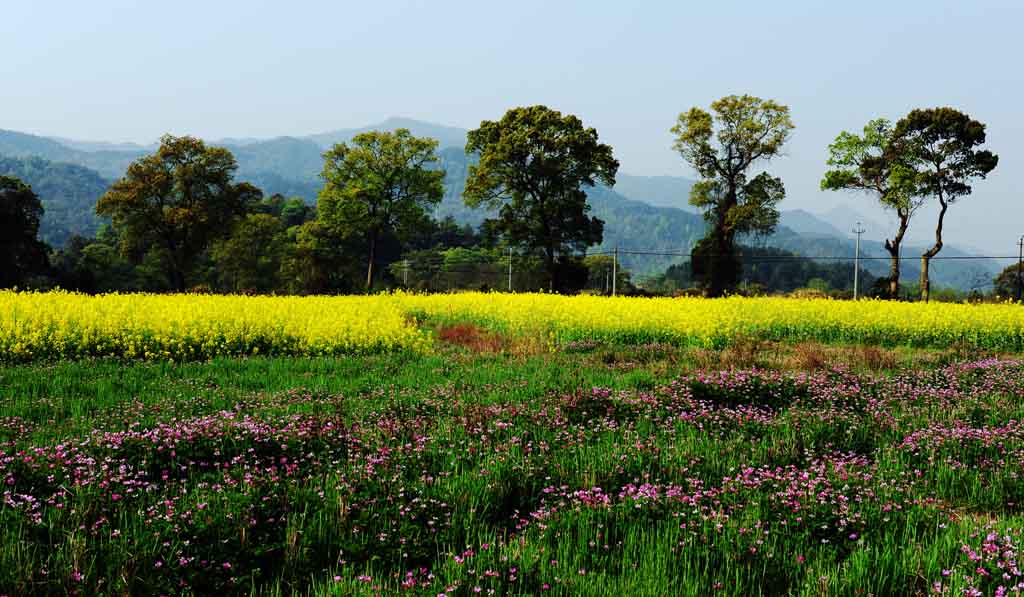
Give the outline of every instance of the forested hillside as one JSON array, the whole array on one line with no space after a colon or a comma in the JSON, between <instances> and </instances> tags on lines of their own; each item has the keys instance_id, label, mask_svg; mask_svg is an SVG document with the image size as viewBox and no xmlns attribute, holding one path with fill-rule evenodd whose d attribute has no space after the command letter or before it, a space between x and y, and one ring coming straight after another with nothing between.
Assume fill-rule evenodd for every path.
<instances>
[{"instance_id":1,"label":"forested hillside","mask_svg":"<svg viewBox=\"0 0 1024 597\"><path fill-rule=\"evenodd\" d=\"M615 191L629 198L643 201L651 205L659 207L672 207L695 213L698 211L689 204L690 191L694 181L686 178L675 176L638 176L620 173L616 177Z\"/></svg>"},{"instance_id":2,"label":"forested hillside","mask_svg":"<svg viewBox=\"0 0 1024 597\"><path fill-rule=\"evenodd\" d=\"M0 160L0 174L11 174L29 183L42 198L45 208L41 237L54 247L63 246L71 235L93 236L100 223L92 207L111 181L122 175L127 165L147 151L139 146L73 141L69 147L56 140L12 131L0 131ZM461 197L472 158L463 151L466 130L407 119L392 118L371 127L341 130L301 137L281 137L267 140L229 139L222 144L233 152L238 162L238 177L259 187L267 194L301 198L314 204L321 185L322 151L332 143L348 141L356 134L373 129L411 128L412 133L439 139L440 167L446 171L444 198L433 214L439 219L450 216L458 223L477 226L490 214L485 210L467 208ZM593 214L605 221L604 240L594 251L609 251L616 248L669 253L687 253L704 233L706 223L687 203L692 180L674 176L635 176L620 173L613 188L596 187L587 191ZM783 211L779 228L769 237L744 241L774 247L805 256L852 256L855 242L823 218L802 210ZM1000 264L984 261L948 260L935 263L935 283L968 291L989 280L1000 270ZM686 260L681 256L621 254L622 265L639 277L662 273L669 265ZM915 280L919 273L916 257L923 249L906 246L902 270L905 281ZM883 259L867 259L862 266L874 275L884 275L889 264ZM863 241L862 254L869 257L884 257L884 249L878 241ZM968 254L948 245L943 256L964 256Z\"/></svg>"},{"instance_id":3,"label":"forested hillside","mask_svg":"<svg viewBox=\"0 0 1024 597\"><path fill-rule=\"evenodd\" d=\"M11 158L0 155L0 175L16 177L32 187L41 200L45 211L40 226L40 238L50 246L62 247L73 234L90 237L95 235L102 221L95 213L95 203L106 190L109 182L92 170L78 165L52 162L38 157Z\"/></svg>"}]
</instances>

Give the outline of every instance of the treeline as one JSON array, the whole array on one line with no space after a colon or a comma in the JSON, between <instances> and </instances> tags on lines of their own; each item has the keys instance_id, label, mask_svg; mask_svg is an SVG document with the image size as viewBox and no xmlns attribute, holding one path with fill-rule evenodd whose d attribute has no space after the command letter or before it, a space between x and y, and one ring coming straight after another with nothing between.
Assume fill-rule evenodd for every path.
<instances>
[{"instance_id":1,"label":"treeline","mask_svg":"<svg viewBox=\"0 0 1024 597\"><path fill-rule=\"evenodd\" d=\"M480 156L464 191L467 206L495 213L478 230L457 226L452 218L436 221L429 215L444 193L444 170L438 167L437 141L412 136L408 130L363 133L325 152L321 177L324 183L314 208L297 197L265 196L252 183L236 181L237 162L231 152L191 137L164 136L158 150L133 162L96 204L96 216L108 221L93 238L72 237L61 250L51 251L37 238L43 207L32 189L13 177L3 177L2 203L8 212L3 286L60 287L90 292L207 290L221 292L286 293L335 293L373 290L408 282L408 274L396 271L394 262L435 263L432 256L456 250L475 255L466 261L482 263L489 254L510 252L517 263L518 288L570 292L586 288L589 268L583 257L586 247L600 242L604 222L589 216L584 187L601 182L611 185L618 166L609 147L578 119L541 106L511 110L500 122L485 122L468 136L471 150ZM533 146L537 137L551 141L550 145ZM437 285L412 281L410 287Z\"/></svg>"},{"instance_id":2,"label":"treeline","mask_svg":"<svg viewBox=\"0 0 1024 597\"><path fill-rule=\"evenodd\" d=\"M737 249L737 258L740 262L740 290L746 294L789 293L800 290L811 290L837 297L851 297L853 292L854 264L847 262L833 263L810 260L790 252L770 247L758 247L739 245ZM645 284L645 288L659 294L667 294L694 287L700 284L689 262L670 266L665 273ZM859 274L863 295L870 295L877 278L861 267Z\"/></svg>"},{"instance_id":3,"label":"treeline","mask_svg":"<svg viewBox=\"0 0 1024 597\"><path fill-rule=\"evenodd\" d=\"M136 159L94 206L99 230L93 238L71 237L60 250L50 250L38 236L42 207L33 190L15 177L0 177L0 209L4 210L0 284L5 286L60 287L88 292L197 290L262 293L332 293L366 291L396 286L434 290L469 287L507 288L510 271L514 289L564 292L636 289L623 270L612 284L609 257L585 254L604 239L605 222L591 214L587 191L599 185L613 187L619 165L610 147L576 117L541 106L510 109L499 121L485 121L468 133L465 154L470 155L463 189L445 188L447 161L434 139L414 137L407 129L365 132L324 152L316 205L278 194L267 197L253 184L236 180L238 165L232 152L191 137L164 136L157 151ZM649 288L696 287L711 297L733 292L742 284L781 292L809 286L844 290L853 266L783 259L783 254L760 253L778 259L747 263L756 250L739 244L740 240L774 232L786 189L781 179L764 170L764 164L782 151L794 127L787 106L745 94L713 101L710 111L695 107L680 115L673 129L675 150L700 176L688 200L702 211L707 228L685 265L673 266ZM890 210L899 223L898 232L884 243L891 256L891 274L878 285L864 274L865 287L895 299L900 295L900 246L909 221L927 201L940 204L935 243L921 257L920 296L929 298L929 262L943 248L942 227L949 206L970 194L972 181L985 177L997 164L997 156L979 147L985 142L985 126L951 107L913 111L893 125L883 119L871 121L860 135L842 132L831 146L822 188L866 193ZM430 217L446 193L459 192L467 210L479 210L482 222L477 229Z\"/></svg>"}]
</instances>

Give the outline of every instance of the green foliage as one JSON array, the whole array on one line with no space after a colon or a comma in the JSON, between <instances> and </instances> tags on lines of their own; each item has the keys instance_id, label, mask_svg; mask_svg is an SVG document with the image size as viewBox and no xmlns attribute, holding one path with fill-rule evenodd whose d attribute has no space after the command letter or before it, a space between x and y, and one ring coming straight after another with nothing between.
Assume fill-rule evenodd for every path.
<instances>
[{"instance_id":1,"label":"green foliage","mask_svg":"<svg viewBox=\"0 0 1024 597\"><path fill-rule=\"evenodd\" d=\"M568 265L567 257L602 241L604 222L587 214L590 210L584 187L593 187L599 182L612 187L619 165L609 145L600 143L596 129L585 127L579 118L538 105L511 109L498 121L483 121L478 128L468 133L466 152L479 154L479 163L469 167L464 196L467 206L499 208L498 216L492 220L491 228L505 237L509 243L541 254L548 273L550 290L563 289L559 260Z\"/></svg>"},{"instance_id":2,"label":"green foliage","mask_svg":"<svg viewBox=\"0 0 1024 597\"><path fill-rule=\"evenodd\" d=\"M885 248L890 255L889 295L894 297L898 295L900 272L900 248L911 218L923 201L918 194L915 186L919 157L913 144L896 144L894 138L895 132L887 119L874 119L864 126L863 137L843 131L829 147L830 156L827 163L832 168L826 172L821 182L822 190L844 190L870 193L885 208L894 211L898 219L898 227L892 239L885 239Z\"/></svg>"},{"instance_id":3,"label":"green foliage","mask_svg":"<svg viewBox=\"0 0 1024 597\"><path fill-rule=\"evenodd\" d=\"M359 249L352 245L351 239L341 235L328 224L319 218L288 229L288 243L286 252L282 259L281 270L287 292L297 294L323 294L340 291L351 291L355 289L353 281L359 277L359 265L348 257L348 252Z\"/></svg>"},{"instance_id":4,"label":"green foliage","mask_svg":"<svg viewBox=\"0 0 1024 597\"><path fill-rule=\"evenodd\" d=\"M186 289L187 276L191 275L199 257L213 241L223 236L235 219L260 198L260 191L248 183L234 183L233 178L237 165L231 153L223 148L209 147L201 140L191 137L174 137L167 134L156 152L132 163L125 176L116 182L97 204L97 213L111 218L118 233L121 252L139 259L148 253L156 253L164 263L171 287L179 292Z\"/></svg>"},{"instance_id":5,"label":"green foliage","mask_svg":"<svg viewBox=\"0 0 1024 597\"><path fill-rule=\"evenodd\" d=\"M268 258L282 263L276 280L250 286L277 292L348 292L362 287L368 258L367 243L348 227L326 222L298 229L318 216L312 202L322 185L316 175L323 162L317 146L308 139L279 139L257 143L225 141L237 160L236 180L247 180L272 196L246 207L247 212L274 216L286 230L279 254ZM32 273L37 283L93 292L97 290L171 290L167 251L155 243L112 259L109 251L127 247L116 234L82 242L73 236L92 237L106 218L95 215L91 197L100 197L108 185L102 176L82 166L46 161L38 157L0 158L0 174L14 174L31 186L45 206L38 236L60 250L51 255L52 279L44 283L45 269ZM588 218L606 222L597 249L650 249L673 254L694 246L710 227L703 217L683 210L648 205L622 196L665 205L691 191L690 181L668 177L628 177L617 173L614 189L596 180L594 186L583 185ZM444 172L442 200L424 210L437 224L422 220L405 230L381 234L375 265L394 264L381 270L374 284L386 287L401 282L398 259L425 250L434 257L451 247L483 248L501 246L504 232L499 218L503 200L473 208L464 203L463 193L471 169L479 158L460 147L446 147L436 152L438 159L427 168ZM123 175L126 165L144 149L129 145L109 146L81 144L0 131L0 153L22 156L44 155L49 159L87 164L108 176ZM892 129L884 122L872 121L862 135L839 135L829 170L847 170L847 178L871 174L852 164L883 158ZM768 204L779 187L766 175L748 189L751 200L747 209L739 209L724 224L738 231L737 244L750 244L772 226L774 215ZM784 219L765 243L801 255L851 255L853 244L835 229L818 236L792 233ZM932 271L933 283L965 290L992 279L1000 268L994 263L951 259ZM186 285L221 290L233 288L220 273L213 251L236 227L229 221L195 258ZM433 288L506 287L508 273L492 263L487 270L481 262L472 273L446 271ZM544 267L543 251L527 252L520 247L515 257L514 286L520 289L551 287L537 276ZM621 254L620 266L637 277L655 275L683 259L675 256ZM700 203L713 203L723 192L713 184L697 189ZM903 277L916 277L922 272L915 259L898 264ZM873 259L863 264L872 276L886 276L886 262ZM882 243L864 241L862 251L875 257L888 248ZM592 271L587 289L604 289L605 275ZM338 131L338 140L350 141L359 131ZM433 136L432 129L412 128L414 134ZM465 225L478 226L487 219L488 225L477 234ZM453 129L441 145L464 134ZM773 285L793 276L781 273ZM914 195L910 201L923 202L924 196ZM84 254L84 247L97 244Z\"/></svg>"},{"instance_id":6,"label":"green foliage","mask_svg":"<svg viewBox=\"0 0 1024 597\"><path fill-rule=\"evenodd\" d=\"M47 265L46 246L36 238L44 211L40 200L30 187L18 179L6 176L0 176L0 289L25 284L32 276L43 272Z\"/></svg>"},{"instance_id":7,"label":"green foliage","mask_svg":"<svg viewBox=\"0 0 1024 597\"><path fill-rule=\"evenodd\" d=\"M698 173L702 179L691 190L690 203L703 211L710 228L703 241L694 247L694 271L703 281L709 296L720 296L736 284L739 271L735 258L735 240L737 235L747 233L767 234L774 230L780 217L776 205L786 196L781 180L763 171L750 179L748 172L753 165L779 154L793 127L788 107L775 102L747 95L739 96L732 95L713 102L711 108L715 115L696 107L680 115L672 131L676 137L673 147Z\"/></svg>"},{"instance_id":8,"label":"green foliage","mask_svg":"<svg viewBox=\"0 0 1024 597\"><path fill-rule=\"evenodd\" d=\"M721 296L730 290L735 288L739 282L742 269L742 265L735 248L729 240L711 230L708 235L700 239L691 249L690 260L693 277L700 281L707 295L713 297Z\"/></svg>"},{"instance_id":9,"label":"green foliage","mask_svg":"<svg viewBox=\"0 0 1024 597\"><path fill-rule=\"evenodd\" d=\"M916 195L936 197L940 205L935 235L935 243L922 255L921 288L923 300L927 301L930 287L929 274L930 259L940 252L943 246L942 235L944 220L949 205L972 192L970 184L974 179L984 179L997 165L998 157L990 151L978 149L986 140L985 125L952 108L914 109L898 122L894 134L893 152L912 154L919 164L914 179Z\"/></svg>"},{"instance_id":10,"label":"green foliage","mask_svg":"<svg viewBox=\"0 0 1024 597\"><path fill-rule=\"evenodd\" d=\"M63 247L72 235L94 236L103 222L95 213L95 203L108 188L109 182L90 169L72 164L51 162L39 157L12 158L0 156L0 174L17 178L29 185L41 200L44 210L39 229L40 240L53 247Z\"/></svg>"},{"instance_id":11,"label":"green foliage","mask_svg":"<svg viewBox=\"0 0 1024 597\"><path fill-rule=\"evenodd\" d=\"M444 192L442 184L445 172L431 168L437 161L435 140L413 137L407 128L391 132L372 131L354 136L351 146L341 142L325 153L322 175L325 183L318 200L319 216L343 237L362 238L365 243L367 255L366 282L365 287L368 291L372 285L378 245L385 234L407 239L429 226L429 210L441 200Z\"/></svg>"},{"instance_id":12,"label":"green foliage","mask_svg":"<svg viewBox=\"0 0 1024 597\"><path fill-rule=\"evenodd\" d=\"M71 237L64 247L54 253L51 258L56 285L65 289L91 293L120 292L144 290L166 290L166 283L153 285L151 280L153 272L145 268L136 268L118 252L116 238L105 227L94 240L76 235Z\"/></svg>"},{"instance_id":13,"label":"green foliage","mask_svg":"<svg viewBox=\"0 0 1024 597\"><path fill-rule=\"evenodd\" d=\"M738 246L738 248L737 257L741 271L738 277L747 286L757 286L770 293L788 293L801 288L813 288L827 293L833 291L852 292L853 264L846 262L819 262L801 258L795 253L771 247ZM652 291L668 292L689 287L699 280L688 262L671 266L649 286ZM866 287L874 276L862 268L859 275Z\"/></svg>"},{"instance_id":14,"label":"green foliage","mask_svg":"<svg viewBox=\"0 0 1024 597\"><path fill-rule=\"evenodd\" d=\"M1000 272L993 282L994 286L993 293L1002 298L1013 298L1019 300L1024 296L1024 268L1016 264L1012 264Z\"/></svg>"},{"instance_id":15,"label":"green foliage","mask_svg":"<svg viewBox=\"0 0 1024 597\"><path fill-rule=\"evenodd\" d=\"M632 282L632 274L619 263L617 267L613 268L614 257L610 255L588 255L583 260L583 264L587 267L588 273L586 289L598 291L605 294L610 294L612 289L611 279L615 268L616 292L625 295L635 291L635 287Z\"/></svg>"},{"instance_id":16,"label":"green foliage","mask_svg":"<svg viewBox=\"0 0 1024 597\"><path fill-rule=\"evenodd\" d=\"M257 213L247 215L236 223L229 237L214 244L211 251L217 274L223 288L231 292L271 292L280 287L279 274L286 241L285 227L280 220L272 215Z\"/></svg>"},{"instance_id":17,"label":"green foliage","mask_svg":"<svg viewBox=\"0 0 1024 597\"><path fill-rule=\"evenodd\" d=\"M983 179L998 165L998 156L987 150L977 149L986 142L985 125L966 114L951 108L915 109L898 122L895 132L895 151L911 151L921 167L915 178L917 194L936 196L940 203L950 204L972 192L970 184L974 179Z\"/></svg>"},{"instance_id":18,"label":"green foliage","mask_svg":"<svg viewBox=\"0 0 1024 597\"><path fill-rule=\"evenodd\" d=\"M937 354L897 352L881 373L865 373L873 353L860 347L833 347L858 361L851 369L782 373L752 363L814 362L814 354L772 346L766 351L686 351L662 345L631 346L576 343L571 349L534 355L482 354L452 346L441 354L322 358L251 358L177 364L100 360L2 368L8 418L0 433L8 452L24 455L4 462L12 504L0 510L0 590L10 594L397 594L481 594L682 595L858 595L966 594L975 585L994 595L1005 574L1018 583L1022 456L1021 363L986 361L933 368ZM738 371L705 371L708 362L735 363Z\"/></svg>"},{"instance_id":19,"label":"green foliage","mask_svg":"<svg viewBox=\"0 0 1024 597\"><path fill-rule=\"evenodd\" d=\"M893 142L894 131L889 121L883 118L870 121L864 128L862 136L843 131L829 147L829 157L827 163L831 168L824 175L820 185L823 190L850 190L875 194L883 206L897 210L910 210L916 205L913 201L916 157L908 146L896 147Z\"/></svg>"}]
</instances>

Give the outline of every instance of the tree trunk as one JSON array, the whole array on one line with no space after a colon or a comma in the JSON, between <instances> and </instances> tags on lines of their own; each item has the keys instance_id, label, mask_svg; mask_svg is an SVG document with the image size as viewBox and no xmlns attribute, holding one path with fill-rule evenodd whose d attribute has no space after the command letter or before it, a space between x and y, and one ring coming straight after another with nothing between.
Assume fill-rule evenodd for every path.
<instances>
[{"instance_id":1,"label":"tree trunk","mask_svg":"<svg viewBox=\"0 0 1024 597\"><path fill-rule=\"evenodd\" d=\"M890 255L891 261L889 281L889 299L899 299L900 261L900 250L901 244L908 227L910 214L908 209L907 213L898 213L900 220L900 224L897 232L892 241L886 239L885 246Z\"/></svg>"},{"instance_id":2,"label":"tree trunk","mask_svg":"<svg viewBox=\"0 0 1024 597\"><path fill-rule=\"evenodd\" d=\"M944 217L949 206L940 193L939 199L941 207L936 230L936 242L931 248L922 255L922 268L920 281L921 289L921 297L924 302L928 302L930 291L929 268L930 260L941 251L943 245L942 236L942 232Z\"/></svg>"},{"instance_id":3,"label":"tree trunk","mask_svg":"<svg viewBox=\"0 0 1024 597\"><path fill-rule=\"evenodd\" d=\"M547 270L549 281L549 291L553 293L558 286L558 269L555 260L554 251L553 247L545 247L545 266Z\"/></svg>"},{"instance_id":4,"label":"tree trunk","mask_svg":"<svg viewBox=\"0 0 1024 597\"><path fill-rule=\"evenodd\" d=\"M929 300L930 285L929 274L929 267L930 257L927 252L921 256L921 274L920 278L921 296L921 300L927 303Z\"/></svg>"},{"instance_id":5,"label":"tree trunk","mask_svg":"<svg viewBox=\"0 0 1024 597\"><path fill-rule=\"evenodd\" d=\"M171 271L171 281L173 286L173 290L180 293L186 291L186 283L184 273L176 266L172 266Z\"/></svg>"},{"instance_id":6,"label":"tree trunk","mask_svg":"<svg viewBox=\"0 0 1024 597\"><path fill-rule=\"evenodd\" d=\"M900 265L900 260L897 246L897 250L896 254L891 255L891 262L889 282L889 299L898 299L899 295Z\"/></svg>"},{"instance_id":7,"label":"tree trunk","mask_svg":"<svg viewBox=\"0 0 1024 597\"><path fill-rule=\"evenodd\" d=\"M365 288L366 292L371 292L374 270L375 253L377 240L375 232L371 232L369 242L368 253L369 253Z\"/></svg>"},{"instance_id":8,"label":"tree trunk","mask_svg":"<svg viewBox=\"0 0 1024 597\"><path fill-rule=\"evenodd\" d=\"M736 271L734 239L734 232L728 225L728 216L730 211L735 208L738 203L738 192L736 183L734 178L729 181L724 204L719 207L715 233L716 238L715 247L715 254L710 261L714 263L709 288L709 296L714 297L722 297L730 290L734 290L739 280L739 272Z\"/></svg>"}]
</instances>

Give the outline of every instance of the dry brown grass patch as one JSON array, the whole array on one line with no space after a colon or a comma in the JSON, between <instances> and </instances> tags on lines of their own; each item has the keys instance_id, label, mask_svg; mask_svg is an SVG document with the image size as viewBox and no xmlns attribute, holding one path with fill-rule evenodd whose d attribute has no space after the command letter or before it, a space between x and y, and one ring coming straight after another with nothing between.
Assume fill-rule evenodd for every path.
<instances>
[{"instance_id":1,"label":"dry brown grass patch","mask_svg":"<svg viewBox=\"0 0 1024 597\"><path fill-rule=\"evenodd\" d=\"M854 356L861 366L871 371L878 371L893 370L897 368L899 364L899 359L897 355L893 350L881 348L876 346L859 346L855 351Z\"/></svg>"},{"instance_id":2,"label":"dry brown grass patch","mask_svg":"<svg viewBox=\"0 0 1024 597\"><path fill-rule=\"evenodd\" d=\"M793 347L792 353L789 359L793 369L812 371L824 369L829 366L828 355L825 346L818 343L808 342L799 344Z\"/></svg>"},{"instance_id":3,"label":"dry brown grass patch","mask_svg":"<svg viewBox=\"0 0 1024 597\"><path fill-rule=\"evenodd\" d=\"M465 348L473 353L497 353L506 351L510 344L507 338L500 334L486 331L471 323L458 323L449 325L441 325L437 331L438 338L441 342Z\"/></svg>"}]
</instances>

